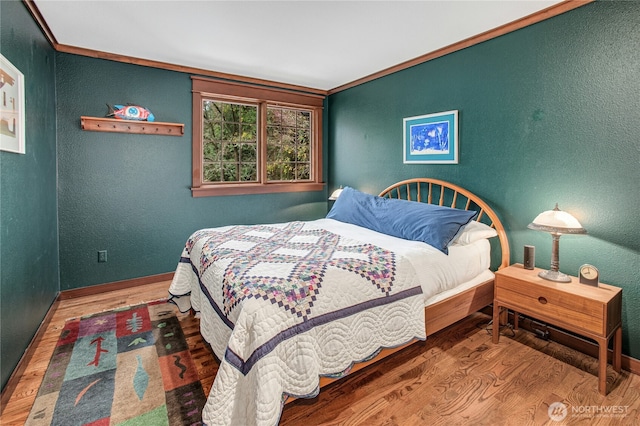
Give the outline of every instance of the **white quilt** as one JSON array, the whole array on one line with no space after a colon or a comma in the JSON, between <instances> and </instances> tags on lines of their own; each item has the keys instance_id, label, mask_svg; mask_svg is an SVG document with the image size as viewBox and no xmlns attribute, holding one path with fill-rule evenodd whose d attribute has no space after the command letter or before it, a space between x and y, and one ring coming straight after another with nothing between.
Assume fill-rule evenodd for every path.
<instances>
[{"instance_id":1,"label":"white quilt","mask_svg":"<svg viewBox=\"0 0 640 426\"><path fill-rule=\"evenodd\" d=\"M169 291L177 304L183 311L190 306L201 313L201 334L211 345L221 364L203 413L203 419L207 425L274 425L278 423L287 396L312 397L318 393L319 376L340 376L348 372L353 364L376 355L381 348L395 347L416 339L425 339L424 304L421 285L412 263L418 262L390 246L384 248L340 233L340 225L331 229L334 221L322 220L311 222L294 222L272 225L238 226L200 230L188 239Z\"/></svg>"}]
</instances>

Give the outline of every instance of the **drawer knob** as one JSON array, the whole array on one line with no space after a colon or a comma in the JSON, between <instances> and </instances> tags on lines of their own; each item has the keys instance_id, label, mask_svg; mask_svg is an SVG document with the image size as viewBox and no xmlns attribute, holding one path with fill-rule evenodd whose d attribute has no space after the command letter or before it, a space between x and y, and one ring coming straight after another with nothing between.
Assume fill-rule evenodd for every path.
<instances>
[{"instance_id":1,"label":"drawer knob","mask_svg":"<svg viewBox=\"0 0 640 426\"><path fill-rule=\"evenodd\" d=\"M538 301L542 304L547 304L547 300L546 298L541 296L541 297L538 298Z\"/></svg>"}]
</instances>

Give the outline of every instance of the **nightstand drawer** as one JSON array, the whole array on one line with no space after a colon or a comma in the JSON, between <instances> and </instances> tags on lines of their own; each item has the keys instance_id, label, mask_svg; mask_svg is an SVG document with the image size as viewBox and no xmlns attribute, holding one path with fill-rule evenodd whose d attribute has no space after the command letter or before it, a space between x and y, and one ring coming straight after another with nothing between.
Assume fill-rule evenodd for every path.
<instances>
[{"instance_id":1,"label":"nightstand drawer","mask_svg":"<svg viewBox=\"0 0 640 426\"><path fill-rule=\"evenodd\" d=\"M501 277L496 280L495 291L495 297L501 300L508 301L517 311L528 314L541 319L554 319L558 324L572 329L576 328L600 335L605 334L606 328L604 322L604 306L601 302L587 298L555 288L532 284L508 277Z\"/></svg>"}]
</instances>

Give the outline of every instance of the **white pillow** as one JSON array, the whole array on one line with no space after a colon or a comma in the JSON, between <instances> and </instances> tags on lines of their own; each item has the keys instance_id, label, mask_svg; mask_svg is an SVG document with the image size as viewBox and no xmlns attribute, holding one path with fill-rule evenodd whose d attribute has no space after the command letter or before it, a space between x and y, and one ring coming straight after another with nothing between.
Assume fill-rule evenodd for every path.
<instances>
[{"instance_id":1,"label":"white pillow","mask_svg":"<svg viewBox=\"0 0 640 426\"><path fill-rule=\"evenodd\" d=\"M486 239L494 237L498 235L495 229L483 223L473 220L469 222L469 223L462 227L458 233L451 242L450 245L456 244L457 245L468 245L482 239Z\"/></svg>"}]
</instances>

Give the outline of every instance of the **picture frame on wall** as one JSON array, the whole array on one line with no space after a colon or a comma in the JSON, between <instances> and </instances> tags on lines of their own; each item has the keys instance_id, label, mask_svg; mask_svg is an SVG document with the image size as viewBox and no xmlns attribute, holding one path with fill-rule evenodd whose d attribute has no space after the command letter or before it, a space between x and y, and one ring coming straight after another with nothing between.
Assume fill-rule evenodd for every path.
<instances>
[{"instance_id":1,"label":"picture frame on wall","mask_svg":"<svg viewBox=\"0 0 640 426\"><path fill-rule=\"evenodd\" d=\"M24 75L9 61L0 53L0 150L23 154L25 154L25 94Z\"/></svg>"},{"instance_id":2,"label":"picture frame on wall","mask_svg":"<svg viewBox=\"0 0 640 426\"><path fill-rule=\"evenodd\" d=\"M403 163L408 164L458 164L458 110L447 111L405 118L403 120Z\"/></svg>"}]
</instances>

